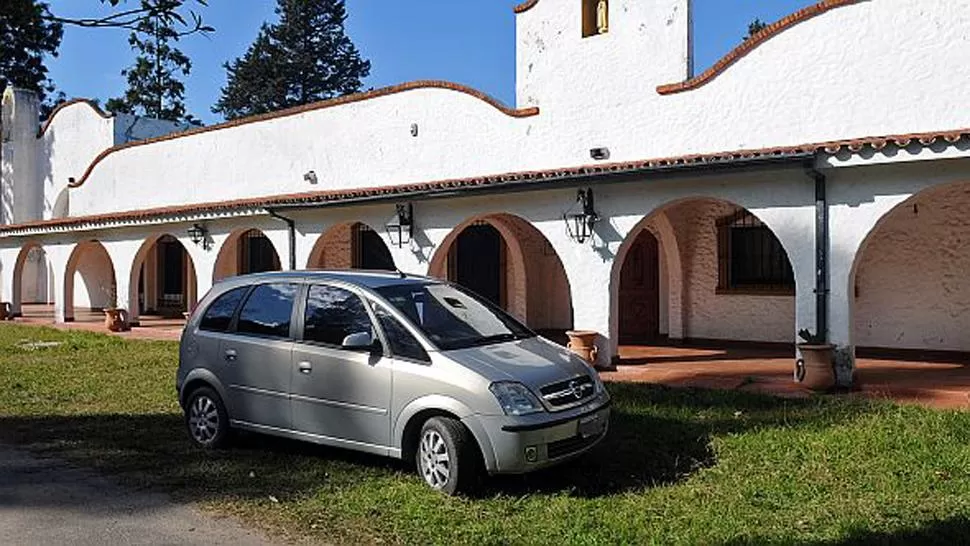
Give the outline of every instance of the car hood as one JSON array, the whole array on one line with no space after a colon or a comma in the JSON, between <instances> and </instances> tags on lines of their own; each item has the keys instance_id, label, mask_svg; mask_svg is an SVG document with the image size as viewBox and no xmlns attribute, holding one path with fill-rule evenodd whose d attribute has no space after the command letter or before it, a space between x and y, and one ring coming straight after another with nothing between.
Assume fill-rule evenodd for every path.
<instances>
[{"instance_id":1,"label":"car hood","mask_svg":"<svg viewBox=\"0 0 970 546\"><path fill-rule=\"evenodd\" d=\"M449 351L444 354L462 365L471 369L491 381L518 381L538 391L540 387L553 383L570 379L579 375L590 375L590 368L584 361L563 347L539 337L464 349Z\"/></svg>"}]
</instances>

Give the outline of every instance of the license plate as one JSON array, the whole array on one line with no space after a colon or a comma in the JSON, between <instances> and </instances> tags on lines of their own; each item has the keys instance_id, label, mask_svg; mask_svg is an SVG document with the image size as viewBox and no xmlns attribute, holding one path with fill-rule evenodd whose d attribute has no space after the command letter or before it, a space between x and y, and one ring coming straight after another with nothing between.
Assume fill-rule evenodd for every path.
<instances>
[{"instance_id":1,"label":"license plate","mask_svg":"<svg viewBox=\"0 0 970 546\"><path fill-rule=\"evenodd\" d=\"M593 414L580 419L578 423L578 434L583 438L587 438L599 435L602 431L605 423L599 414Z\"/></svg>"}]
</instances>

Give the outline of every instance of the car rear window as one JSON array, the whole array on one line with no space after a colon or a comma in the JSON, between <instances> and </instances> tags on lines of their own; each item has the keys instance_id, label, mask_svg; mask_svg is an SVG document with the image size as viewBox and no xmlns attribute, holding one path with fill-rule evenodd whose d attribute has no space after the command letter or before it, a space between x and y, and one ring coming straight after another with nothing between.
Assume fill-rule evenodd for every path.
<instances>
[{"instance_id":1,"label":"car rear window","mask_svg":"<svg viewBox=\"0 0 970 546\"><path fill-rule=\"evenodd\" d=\"M244 286L228 291L220 296L209 306L201 320L199 328L206 331L221 332L227 332L237 308L248 290L250 286Z\"/></svg>"}]
</instances>

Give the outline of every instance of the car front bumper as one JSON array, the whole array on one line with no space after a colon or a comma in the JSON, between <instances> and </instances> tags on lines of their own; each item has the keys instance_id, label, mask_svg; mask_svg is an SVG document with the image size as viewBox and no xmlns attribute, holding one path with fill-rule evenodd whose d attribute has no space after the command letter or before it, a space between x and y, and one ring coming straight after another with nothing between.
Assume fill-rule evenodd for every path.
<instances>
[{"instance_id":1,"label":"car front bumper","mask_svg":"<svg viewBox=\"0 0 970 546\"><path fill-rule=\"evenodd\" d=\"M610 409L611 402L608 395L602 395L581 406L562 413L546 413L519 418L503 416L476 416L488 437L493 457L486 457L489 474L520 474L555 465L581 455L599 443L606 435L609 429Z\"/></svg>"}]
</instances>

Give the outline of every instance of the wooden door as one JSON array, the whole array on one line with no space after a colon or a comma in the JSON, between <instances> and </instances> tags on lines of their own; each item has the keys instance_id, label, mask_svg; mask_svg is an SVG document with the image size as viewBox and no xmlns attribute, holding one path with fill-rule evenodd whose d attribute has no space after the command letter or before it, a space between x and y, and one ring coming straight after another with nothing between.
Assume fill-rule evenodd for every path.
<instances>
[{"instance_id":1,"label":"wooden door","mask_svg":"<svg viewBox=\"0 0 970 546\"><path fill-rule=\"evenodd\" d=\"M643 230L637 237L627 254L621 270L619 293L619 343L624 344L642 344L656 341L659 337L659 276L658 241L649 231Z\"/></svg>"}]
</instances>

